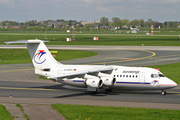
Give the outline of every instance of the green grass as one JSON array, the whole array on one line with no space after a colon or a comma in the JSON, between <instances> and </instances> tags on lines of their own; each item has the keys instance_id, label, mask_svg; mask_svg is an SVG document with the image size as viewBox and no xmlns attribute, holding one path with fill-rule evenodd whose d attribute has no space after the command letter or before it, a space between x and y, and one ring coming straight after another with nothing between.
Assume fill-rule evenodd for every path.
<instances>
[{"instance_id":1,"label":"green grass","mask_svg":"<svg viewBox=\"0 0 180 120\"><path fill-rule=\"evenodd\" d=\"M10 115L10 114L3 105L0 105L0 120L13 120L13 116Z\"/></svg>"},{"instance_id":2,"label":"green grass","mask_svg":"<svg viewBox=\"0 0 180 120\"><path fill-rule=\"evenodd\" d=\"M72 37L71 33L70 35L47 35L47 37L50 42L45 44L50 45L121 45L136 46L140 46L143 44L146 46L180 46L179 36L147 36L139 34L127 34L123 35L119 34L111 34L103 35L105 34L97 35L76 35L76 41L66 42L66 38L70 38ZM0 44L2 45L6 44L3 42L8 41L21 40L34 39L38 38L39 39L44 40L46 36L42 35L0 35ZM99 37L99 40L97 41L93 41L93 37Z\"/></svg>"},{"instance_id":3,"label":"green grass","mask_svg":"<svg viewBox=\"0 0 180 120\"><path fill-rule=\"evenodd\" d=\"M0 56L0 60L1 60L0 64L12 64L27 63L31 63L31 60L28 52L27 49L0 49L0 54L1 52Z\"/></svg>"},{"instance_id":4,"label":"green grass","mask_svg":"<svg viewBox=\"0 0 180 120\"><path fill-rule=\"evenodd\" d=\"M114 107L98 106L80 105L76 105L58 104L53 104L52 107L53 108L55 109L64 116L66 120L155 120L179 120L180 116L180 110L172 110L156 109L138 108L119 107Z\"/></svg>"},{"instance_id":5,"label":"green grass","mask_svg":"<svg viewBox=\"0 0 180 120\"><path fill-rule=\"evenodd\" d=\"M20 108L23 113L23 116L27 119L25 120L30 120L28 116L24 113L23 107L19 104L16 104L16 106Z\"/></svg>"},{"instance_id":6,"label":"green grass","mask_svg":"<svg viewBox=\"0 0 180 120\"><path fill-rule=\"evenodd\" d=\"M155 68L159 68L162 73L167 77L171 79L177 83L178 84L180 84L180 76L179 72L180 68L180 63L171 63L173 64L159 65L154 66L150 66L148 67Z\"/></svg>"},{"instance_id":7,"label":"green grass","mask_svg":"<svg viewBox=\"0 0 180 120\"><path fill-rule=\"evenodd\" d=\"M22 112L24 111L21 105L20 104L16 104L16 106L20 108Z\"/></svg>"},{"instance_id":8,"label":"green grass","mask_svg":"<svg viewBox=\"0 0 180 120\"><path fill-rule=\"evenodd\" d=\"M43 76L39 76L38 78L40 79L47 80L52 80L50 79L49 79Z\"/></svg>"},{"instance_id":9,"label":"green grass","mask_svg":"<svg viewBox=\"0 0 180 120\"><path fill-rule=\"evenodd\" d=\"M23 116L27 119L25 120L30 120L28 116L26 116L28 115L24 113Z\"/></svg>"},{"instance_id":10,"label":"green grass","mask_svg":"<svg viewBox=\"0 0 180 120\"><path fill-rule=\"evenodd\" d=\"M112 30L102 29L82 29L76 28L76 34L134 34L132 33L128 33L126 32L131 30L129 29ZM45 27L42 31L35 31L31 30L33 31L28 30L30 31L19 29L2 29L1 27L0 32L0 33L4 34L11 33L18 34L16 33L21 34L45 34L45 30L44 32ZM154 28L153 31L154 29L154 35L179 35L180 31L180 29L173 28L163 29L158 29ZM47 28L46 31L47 34L73 34L71 33L73 32L67 33L67 29L65 29ZM147 32L151 32L151 28L140 28L139 31L140 32L135 34L141 34L145 35ZM72 29L68 29L70 30L72 31Z\"/></svg>"},{"instance_id":11,"label":"green grass","mask_svg":"<svg viewBox=\"0 0 180 120\"><path fill-rule=\"evenodd\" d=\"M0 60L1 60L0 64L13 64L28 63L32 63L32 62L27 49L0 49ZM58 53L53 53L53 55L56 55L55 59L59 61L72 59L88 57L97 55L98 54L94 52L84 51L68 50L49 50L52 51L58 51Z\"/></svg>"}]
</instances>

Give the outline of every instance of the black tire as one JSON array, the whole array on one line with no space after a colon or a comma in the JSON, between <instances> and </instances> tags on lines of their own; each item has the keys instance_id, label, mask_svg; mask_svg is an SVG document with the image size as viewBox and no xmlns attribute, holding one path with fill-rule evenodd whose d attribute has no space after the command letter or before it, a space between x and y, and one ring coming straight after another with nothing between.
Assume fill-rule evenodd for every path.
<instances>
[{"instance_id":1,"label":"black tire","mask_svg":"<svg viewBox=\"0 0 180 120\"><path fill-rule=\"evenodd\" d=\"M166 91L162 91L162 95L166 95Z\"/></svg>"},{"instance_id":2,"label":"black tire","mask_svg":"<svg viewBox=\"0 0 180 120\"><path fill-rule=\"evenodd\" d=\"M106 92L112 92L113 89L105 89Z\"/></svg>"},{"instance_id":3,"label":"black tire","mask_svg":"<svg viewBox=\"0 0 180 120\"><path fill-rule=\"evenodd\" d=\"M98 92L96 91L89 91L89 94L96 94Z\"/></svg>"},{"instance_id":4,"label":"black tire","mask_svg":"<svg viewBox=\"0 0 180 120\"><path fill-rule=\"evenodd\" d=\"M96 94L98 90L97 88L96 91L89 91L90 94Z\"/></svg>"}]
</instances>

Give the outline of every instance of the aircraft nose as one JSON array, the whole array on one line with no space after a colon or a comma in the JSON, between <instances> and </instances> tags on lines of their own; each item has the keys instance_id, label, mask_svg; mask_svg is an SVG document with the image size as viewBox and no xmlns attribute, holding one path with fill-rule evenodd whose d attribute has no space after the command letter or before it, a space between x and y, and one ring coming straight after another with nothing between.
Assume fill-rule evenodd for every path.
<instances>
[{"instance_id":1,"label":"aircraft nose","mask_svg":"<svg viewBox=\"0 0 180 120\"><path fill-rule=\"evenodd\" d=\"M171 86L176 87L177 85L177 83L171 80L170 79L169 83Z\"/></svg>"},{"instance_id":2,"label":"aircraft nose","mask_svg":"<svg viewBox=\"0 0 180 120\"><path fill-rule=\"evenodd\" d=\"M172 88L176 87L177 85L177 83L170 79L166 78L166 79L161 80L160 85L161 87Z\"/></svg>"}]
</instances>

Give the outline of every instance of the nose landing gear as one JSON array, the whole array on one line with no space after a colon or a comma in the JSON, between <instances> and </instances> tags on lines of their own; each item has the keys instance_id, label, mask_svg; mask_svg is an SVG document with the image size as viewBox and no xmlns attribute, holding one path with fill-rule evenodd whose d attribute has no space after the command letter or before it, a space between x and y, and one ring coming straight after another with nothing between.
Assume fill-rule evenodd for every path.
<instances>
[{"instance_id":1,"label":"nose landing gear","mask_svg":"<svg viewBox=\"0 0 180 120\"><path fill-rule=\"evenodd\" d=\"M163 90L161 94L164 95L166 95L166 91Z\"/></svg>"}]
</instances>

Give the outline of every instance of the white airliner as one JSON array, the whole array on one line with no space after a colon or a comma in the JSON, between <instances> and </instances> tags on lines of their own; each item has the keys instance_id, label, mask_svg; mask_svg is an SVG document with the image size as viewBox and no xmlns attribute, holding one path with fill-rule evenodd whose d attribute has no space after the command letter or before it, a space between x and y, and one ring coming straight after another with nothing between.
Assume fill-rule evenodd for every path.
<instances>
[{"instance_id":1,"label":"white airliner","mask_svg":"<svg viewBox=\"0 0 180 120\"><path fill-rule=\"evenodd\" d=\"M6 44L15 43L25 43L27 47L34 66L35 68L35 73L39 75L44 76L57 82L68 85L78 87L87 88L87 90L91 93L96 93L99 89L103 89L106 91L110 91L114 89L137 90L161 90L163 95L167 94L166 93L165 89L168 89L176 87L177 85L175 82L170 79L166 77L157 69L148 68L144 67L131 67L112 65L108 66L104 65L65 65L55 60L45 45L46 44L43 43L48 41L44 41L36 39L37 40L23 40L19 41L5 42Z\"/></svg>"}]
</instances>

